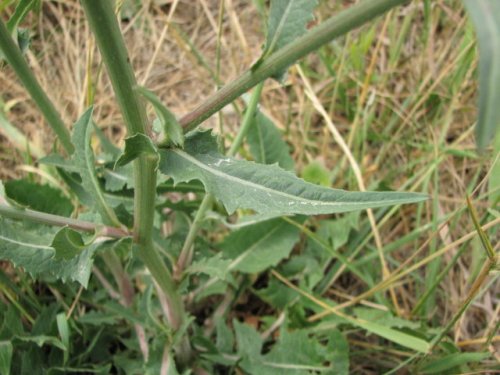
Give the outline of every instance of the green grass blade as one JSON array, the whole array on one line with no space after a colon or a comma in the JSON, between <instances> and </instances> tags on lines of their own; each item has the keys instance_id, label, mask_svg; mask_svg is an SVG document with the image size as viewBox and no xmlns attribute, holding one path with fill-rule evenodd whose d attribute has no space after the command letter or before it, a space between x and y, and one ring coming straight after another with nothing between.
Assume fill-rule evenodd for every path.
<instances>
[{"instance_id":1,"label":"green grass blade","mask_svg":"<svg viewBox=\"0 0 500 375\"><path fill-rule=\"evenodd\" d=\"M494 137L495 132L500 126L500 109L498 105L500 102L500 2L497 0L463 0L476 29L480 55L479 66L479 116L476 131L476 140L479 149L484 149Z\"/></svg>"},{"instance_id":2,"label":"green grass blade","mask_svg":"<svg viewBox=\"0 0 500 375\"><path fill-rule=\"evenodd\" d=\"M0 50L9 64L23 84L30 95L40 109L49 125L58 137L67 153L72 154L74 149L70 139L70 134L53 104L38 82L23 56L21 51L13 40L8 30L2 20L0 20Z\"/></svg>"}]
</instances>

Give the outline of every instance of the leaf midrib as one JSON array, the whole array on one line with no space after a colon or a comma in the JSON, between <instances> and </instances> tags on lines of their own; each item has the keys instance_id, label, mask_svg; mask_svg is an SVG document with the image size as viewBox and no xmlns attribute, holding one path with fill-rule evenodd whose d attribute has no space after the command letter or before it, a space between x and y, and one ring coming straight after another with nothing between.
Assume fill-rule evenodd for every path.
<instances>
[{"instance_id":1,"label":"leaf midrib","mask_svg":"<svg viewBox=\"0 0 500 375\"><path fill-rule=\"evenodd\" d=\"M274 190L265 186L254 183L255 182L248 181L213 168L197 159L189 154L179 149L172 149L171 151L184 158L190 162L213 174L244 186L246 185L263 191L269 193L282 196L290 200L294 200L300 203L309 204L312 206L327 206L325 207L348 205L362 206L366 205L383 203L384 205L399 204L403 202L399 200L386 200L382 201L378 200L374 201L364 201L360 202L352 201L344 201L340 202L334 201L326 201L314 200L302 197L303 196L289 194L278 190ZM348 192L343 193L347 194Z\"/></svg>"},{"instance_id":2,"label":"leaf midrib","mask_svg":"<svg viewBox=\"0 0 500 375\"><path fill-rule=\"evenodd\" d=\"M269 47L266 52L267 55L272 53L282 33L282 31L288 18L288 16L295 1L296 0L289 0L287 7L280 20L270 44Z\"/></svg>"},{"instance_id":3,"label":"leaf midrib","mask_svg":"<svg viewBox=\"0 0 500 375\"><path fill-rule=\"evenodd\" d=\"M32 244L33 243L27 243L19 241L0 235L0 240L4 240L4 241L19 245L38 249L49 250L53 250L55 249L49 246Z\"/></svg>"}]
</instances>

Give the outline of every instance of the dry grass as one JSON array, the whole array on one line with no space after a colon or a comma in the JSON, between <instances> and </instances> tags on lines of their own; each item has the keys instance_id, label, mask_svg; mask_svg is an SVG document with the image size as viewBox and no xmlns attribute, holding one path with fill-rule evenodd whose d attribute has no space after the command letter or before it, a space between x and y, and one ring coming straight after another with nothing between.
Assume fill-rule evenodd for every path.
<instances>
[{"instance_id":1,"label":"dry grass","mask_svg":"<svg viewBox=\"0 0 500 375\"><path fill-rule=\"evenodd\" d=\"M430 17L424 16L423 3L416 0L404 9L399 9L309 57L301 65L316 97L346 142L360 167L367 188L381 186L428 192L434 199L420 208L407 207L377 224L381 243L369 241L362 253L374 253L377 246L386 247L418 228L424 228L415 240L404 242L385 258L390 273L423 245L420 259L475 230L466 209L465 194L473 192L474 204L482 217L488 208L486 176L490 165L486 158L476 157L472 128L476 116L475 45L459 1L433 1ZM216 90L219 1L212 0L146 1L143 8L122 23L129 52L138 80L159 95L176 115L184 115ZM108 135L120 143L125 134L109 82L100 69L99 57L77 1L46 1L41 17L31 17L29 23L34 35L33 46L27 57L42 85L47 89L67 124L74 122L88 104L88 60L91 64L92 80L95 84L95 118ZM334 175L334 187L359 189L345 154L334 139L307 94L303 80L296 69L291 69L284 86L269 81L264 88L262 108L285 133L286 139L292 146L298 172L312 160L319 159ZM467 247L437 289L436 305L419 317L443 326L457 312L470 288L484 254L478 239L454 246L433 266L426 265L394 285L396 307L401 316L408 318L424 290L425 279L440 272L462 246ZM226 0L222 28L220 62L220 82L228 82L249 66L259 55L263 41L262 22L256 9L248 1ZM53 148L54 138L26 93L7 66L0 69L0 85L8 119L48 152ZM466 349L477 349L480 341L490 333L498 319L500 285L497 281L487 287L454 327L450 337ZM24 175L25 155L12 149L7 139L0 138L0 179ZM346 300L338 294L355 296L370 288L351 275L339 279L333 291L325 295L342 302ZM231 105L223 109L223 132L230 140L240 118ZM343 6L324 1L317 13L319 22ZM398 57L393 59L395 45L407 17L411 17ZM209 69L200 64L191 46L183 39L180 31L184 33L205 61ZM219 129L219 116L213 116L205 125ZM498 343L487 349L500 353ZM353 336L353 345L368 345L357 341ZM443 217L455 215L442 225ZM373 258L373 265L379 266L378 258ZM491 239L494 247L500 238ZM169 17L173 4L177 8Z\"/></svg>"}]
</instances>

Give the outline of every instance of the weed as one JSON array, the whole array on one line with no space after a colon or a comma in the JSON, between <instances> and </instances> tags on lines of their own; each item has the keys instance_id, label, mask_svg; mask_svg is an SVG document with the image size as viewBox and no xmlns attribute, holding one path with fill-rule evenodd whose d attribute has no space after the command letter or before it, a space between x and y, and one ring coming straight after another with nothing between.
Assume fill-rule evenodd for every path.
<instances>
[{"instance_id":1,"label":"weed","mask_svg":"<svg viewBox=\"0 0 500 375\"><path fill-rule=\"evenodd\" d=\"M498 228L498 155L492 163L488 189L483 189L483 168L476 168L466 190L481 189L478 199L489 198L491 207L480 215L468 197L467 205L443 212L439 179L448 154L484 161L487 157L459 147L462 135L452 142L446 138L463 84L472 74L474 58L471 37L454 34L437 63L446 67L419 80L411 98L396 106L387 93L377 94L377 88L388 88L389 76L406 53L404 43L418 10L411 5L402 23L394 14L406 0L365 0L311 27L317 2L311 0L271 1L268 12L263 1L255 1L267 28L261 56L236 79L223 86L221 55L227 44L222 34L225 11L237 25L232 2L219 2L217 22L204 0L199 0L218 36L215 48L215 70L182 30L167 23L154 52L156 57L168 29L194 60L197 69L209 75L220 89L178 120L151 89L143 87L154 68L153 57L139 86L117 17L131 24L147 22L141 3L82 0L81 5L103 62L94 67L93 47L88 50L81 114L70 132L62 116L24 57L30 37L20 25L25 16L42 11L42 1L20 0L11 12L9 0L1 3L10 15L7 23L0 22L0 52L58 138L49 156L1 115L3 132L29 159L35 155L38 168L29 168L27 177L0 184L0 259L8 260L16 270L5 269L0 278L0 295L3 300L0 351L0 373L162 373L337 374L367 370L395 372L405 367L424 374L489 369L492 355L485 349L496 340L498 305L479 342L484 348L474 352L460 352L463 342L447 337L477 297L496 281L490 276L498 265L497 248L487 233ZM476 134L479 150L483 152L494 135L500 112L495 107L500 90L497 58L500 10L495 0L464 1L478 31L481 58L479 112ZM260 106L268 77L282 84L291 70L291 81L302 81L303 98L290 88L289 97L308 106L298 127L286 122L287 134L296 132L291 149L271 115ZM480 239L469 284L444 325L433 317L441 298L437 288L459 263L468 243ZM98 102L97 83L103 76L109 78L126 130L123 148L116 147L95 122L106 114ZM402 168L409 177L400 185L399 174L390 172L377 184L369 183L370 165L380 166L396 154L409 161ZM328 144L321 139L331 135L340 150L332 169L308 156L312 153L326 155ZM432 50L436 8L424 0L425 31L422 43ZM466 209L475 229L452 241L446 233L459 224ZM387 12L383 20L358 36L350 33L343 47L333 40ZM444 122L442 134L435 133L433 143L419 142L421 130L434 121ZM232 138L221 110L230 103L239 121L237 133ZM346 138L330 114L339 113L352 128ZM218 112L219 132L198 127ZM372 162L362 159L373 143L382 146ZM319 61L291 65L319 48ZM389 73L377 70L377 57L384 49ZM329 188L341 178L352 191ZM429 223L422 223L423 209L433 214ZM63 13L81 12L79 7L71 3ZM385 34L397 43L385 50ZM417 245L418 237L431 230L424 244ZM243 33L238 34L242 47L249 46ZM179 1L170 4L169 22ZM445 267L443 255L455 252ZM237 99L252 88L251 94L242 102ZM391 242L392 232L406 234ZM394 254L404 246L406 258ZM370 361L371 353L387 353ZM47 2L54 13L63 9ZM297 111L291 99L287 112ZM42 184L33 171L51 183ZM294 164L309 159L304 169ZM301 168L305 181L294 173ZM447 93L436 92L441 83ZM390 191L399 186L408 192Z\"/></svg>"}]
</instances>

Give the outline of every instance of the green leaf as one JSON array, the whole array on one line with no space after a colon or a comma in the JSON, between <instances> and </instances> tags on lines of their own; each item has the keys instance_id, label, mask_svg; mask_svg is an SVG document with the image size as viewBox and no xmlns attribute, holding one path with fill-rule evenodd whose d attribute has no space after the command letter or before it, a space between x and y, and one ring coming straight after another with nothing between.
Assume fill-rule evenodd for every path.
<instances>
[{"instance_id":1,"label":"green leaf","mask_svg":"<svg viewBox=\"0 0 500 375\"><path fill-rule=\"evenodd\" d=\"M271 0L270 12L269 16L268 29L265 51L267 53L273 53L292 41L301 36L307 31L306 25L314 19L313 11L317 4L317 0Z\"/></svg>"},{"instance_id":2,"label":"green leaf","mask_svg":"<svg viewBox=\"0 0 500 375\"><path fill-rule=\"evenodd\" d=\"M99 140L102 151L106 154L107 154L114 159L118 157L121 153L121 152L120 148L116 147L106 136L102 130L100 128L94 121L93 123L93 129Z\"/></svg>"},{"instance_id":3,"label":"green leaf","mask_svg":"<svg viewBox=\"0 0 500 375\"><path fill-rule=\"evenodd\" d=\"M11 342L9 341L0 341L0 375L9 375L10 373L12 359L13 353L13 346Z\"/></svg>"},{"instance_id":4,"label":"green leaf","mask_svg":"<svg viewBox=\"0 0 500 375\"><path fill-rule=\"evenodd\" d=\"M476 140L479 149L484 149L494 137L496 131L500 126L500 109L498 103L500 103L500 2L497 0L464 0L465 6L471 18L476 30L479 47L479 116L476 129Z\"/></svg>"},{"instance_id":5,"label":"green leaf","mask_svg":"<svg viewBox=\"0 0 500 375\"><path fill-rule=\"evenodd\" d=\"M93 152L90 142L92 131L92 115L93 109L91 106L74 125L72 137L72 142L75 147L75 151L73 155L73 162L81 177L83 189L92 196L94 204L97 210L101 215L105 223L111 225L119 225L119 221L114 212L107 203L102 192L95 170L95 164Z\"/></svg>"},{"instance_id":6,"label":"green leaf","mask_svg":"<svg viewBox=\"0 0 500 375\"><path fill-rule=\"evenodd\" d=\"M216 341L215 345L220 352L231 353L234 345L234 337L232 332L228 326L223 318L218 315L215 319L215 323L217 335Z\"/></svg>"},{"instance_id":7,"label":"green leaf","mask_svg":"<svg viewBox=\"0 0 500 375\"><path fill-rule=\"evenodd\" d=\"M97 249L97 245L92 245L80 252L81 253L69 260L54 258L55 250L51 245L53 237L55 233L54 229L43 226L27 226L21 222L14 222L4 219L0 219L0 259L12 262L14 266L21 267L34 277L45 276L53 277L63 281L72 280L78 282L86 288L89 279L93 260L93 255Z\"/></svg>"},{"instance_id":8,"label":"green leaf","mask_svg":"<svg viewBox=\"0 0 500 375\"><path fill-rule=\"evenodd\" d=\"M223 259L221 253L209 258L204 258L200 260L193 263L185 272L193 274L202 273L217 278L221 280L227 280L229 270L229 266L231 263L231 259Z\"/></svg>"},{"instance_id":9,"label":"green leaf","mask_svg":"<svg viewBox=\"0 0 500 375\"><path fill-rule=\"evenodd\" d=\"M354 308L354 312L357 317L364 320L378 323L388 327L395 328L402 328L419 329L422 325L418 322L410 321L405 319L394 316L390 311L383 311L364 307Z\"/></svg>"},{"instance_id":10,"label":"green leaf","mask_svg":"<svg viewBox=\"0 0 500 375\"><path fill-rule=\"evenodd\" d=\"M337 329L332 329L328 335L329 339L328 344L328 351L332 354L327 356L330 357L333 369L331 375L349 375L349 345L347 340L341 332Z\"/></svg>"},{"instance_id":11,"label":"green leaf","mask_svg":"<svg viewBox=\"0 0 500 375\"><path fill-rule=\"evenodd\" d=\"M224 225L233 230L239 229L244 227L249 226L256 224L273 219L279 217L286 216L288 215L272 214L274 213L268 214L252 214L239 217L235 223L231 223L223 219L222 215L218 215L214 213L211 214L218 220L222 221ZM292 216L291 214L287 216Z\"/></svg>"},{"instance_id":12,"label":"green leaf","mask_svg":"<svg viewBox=\"0 0 500 375\"><path fill-rule=\"evenodd\" d=\"M68 349L64 351L64 364L66 364L68 360L69 356L70 340L70 330L67 318L65 313L59 313L58 315L57 313L56 321L58 329L59 335L63 344L63 345Z\"/></svg>"},{"instance_id":13,"label":"green leaf","mask_svg":"<svg viewBox=\"0 0 500 375\"><path fill-rule=\"evenodd\" d=\"M307 32L307 24L314 19L313 11L317 4L317 0L272 0L271 2L268 26L268 30L265 49L263 55L263 59ZM272 77L279 80L285 72L285 70Z\"/></svg>"},{"instance_id":14,"label":"green leaf","mask_svg":"<svg viewBox=\"0 0 500 375\"><path fill-rule=\"evenodd\" d=\"M250 151L255 161L262 164L271 164L278 163L280 167L286 170L294 170L294 162L290 155L290 151L288 145L283 141L281 133L269 118L259 111L258 111L253 119L253 123L250 127L247 136L247 140L250 147Z\"/></svg>"},{"instance_id":15,"label":"green leaf","mask_svg":"<svg viewBox=\"0 0 500 375\"><path fill-rule=\"evenodd\" d=\"M347 320L353 324L379 336L405 347L422 353L426 353L430 350L431 346L428 342L422 339L403 332L378 323L360 319L349 318Z\"/></svg>"},{"instance_id":16,"label":"green leaf","mask_svg":"<svg viewBox=\"0 0 500 375\"><path fill-rule=\"evenodd\" d=\"M159 125L156 129L160 135L158 144L162 146L167 146L171 145L178 146L182 148L184 144L184 134L181 126L174 115L166 108L155 94L143 87L137 87L136 90L152 104L158 117Z\"/></svg>"},{"instance_id":17,"label":"green leaf","mask_svg":"<svg viewBox=\"0 0 500 375\"><path fill-rule=\"evenodd\" d=\"M16 336L15 339L20 341L27 342L31 342L37 345L37 346L41 347L45 345L50 345L58 348L64 351L68 350L64 344L56 337L44 335L39 335L37 336Z\"/></svg>"},{"instance_id":18,"label":"green leaf","mask_svg":"<svg viewBox=\"0 0 500 375\"><path fill-rule=\"evenodd\" d=\"M421 368L420 367L420 372L424 374L441 374L445 373L445 371L453 369L456 367L464 365L471 362L479 362L491 356L491 354L487 352L478 352L474 353L455 353L448 355L442 357L428 362ZM462 373L460 371L455 373Z\"/></svg>"},{"instance_id":19,"label":"green leaf","mask_svg":"<svg viewBox=\"0 0 500 375\"><path fill-rule=\"evenodd\" d=\"M355 212L346 214L339 218L333 219L325 219L320 222L317 234L331 245L334 250L337 250L348 242L349 236L352 230L358 228L359 216L359 212ZM317 243L311 240L312 245Z\"/></svg>"},{"instance_id":20,"label":"green leaf","mask_svg":"<svg viewBox=\"0 0 500 375\"><path fill-rule=\"evenodd\" d=\"M62 216L69 217L73 211L73 206L70 200L62 194L59 190L54 188L47 184L41 185L25 179L19 180L9 180L4 183L6 196L25 208L30 208L34 210Z\"/></svg>"},{"instance_id":21,"label":"green leaf","mask_svg":"<svg viewBox=\"0 0 500 375\"><path fill-rule=\"evenodd\" d=\"M320 161L314 160L305 166L302 171L302 178L306 181L312 183L317 184L328 187L331 185L331 174Z\"/></svg>"},{"instance_id":22,"label":"green leaf","mask_svg":"<svg viewBox=\"0 0 500 375\"><path fill-rule=\"evenodd\" d=\"M95 204L95 202L92 195L84 189L82 185L82 181L80 175L76 173L70 173L66 172L63 168L58 168L57 170L61 178L75 195L81 203L89 207L93 207Z\"/></svg>"},{"instance_id":23,"label":"green leaf","mask_svg":"<svg viewBox=\"0 0 500 375\"><path fill-rule=\"evenodd\" d=\"M234 320L233 323L237 345L237 352L240 357L239 366L250 373L250 374L255 373L255 365L258 364L259 358L261 357L261 353L263 342L258 332L249 325Z\"/></svg>"},{"instance_id":24,"label":"green leaf","mask_svg":"<svg viewBox=\"0 0 500 375\"><path fill-rule=\"evenodd\" d=\"M105 182L105 187L106 191L114 192L119 191L125 188L133 189L135 185L133 175L133 167L130 163L124 166L111 169L106 168L103 170L103 174Z\"/></svg>"},{"instance_id":25,"label":"green leaf","mask_svg":"<svg viewBox=\"0 0 500 375\"><path fill-rule=\"evenodd\" d=\"M299 230L291 224L281 219L275 219L269 221L242 228L229 234L221 245L221 248L225 257L233 260L227 269L248 273L257 273L276 265L282 260L290 255L294 245L299 241Z\"/></svg>"},{"instance_id":26,"label":"green leaf","mask_svg":"<svg viewBox=\"0 0 500 375\"><path fill-rule=\"evenodd\" d=\"M427 195L412 193L384 192L351 192L323 187L308 183L275 165L262 165L221 155L218 151L216 142L209 132L193 132L186 139L185 150L175 149L161 150L160 171L174 179L175 183L186 182L195 179L201 180L207 190L223 203L228 212L232 213L238 208L252 209L262 214L274 214L278 215L297 214L312 215L336 213L407 203L413 203L427 200Z\"/></svg>"},{"instance_id":27,"label":"green leaf","mask_svg":"<svg viewBox=\"0 0 500 375\"><path fill-rule=\"evenodd\" d=\"M249 374L270 375L306 375L314 373L335 375L347 373L348 365L348 344L339 332L335 337L330 337L326 346L320 344L318 339L305 330L289 330L287 324L283 324L278 340L272 347L268 354L262 355L263 342L258 332L250 326L234 321L234 325L238 350L237 353L240 357L239 366ZM341 363L334 362L334 360L341 361Z\"/></svg>"},{"instance_id":28,"label":"green leaf","mask_svg":"<svg viewBox=\"0 0 500 375\"><path fill-rule=\"evenodd\" d=\"M46 156L38 160L39 163L53 166L57 168L60 168L68 172L78 172L79 170L72 162L65 159L60 155L58 154L54 154L54 153Z\"/></svg>"},{"instance_id":29,"label":"green leaf","mask_svg":"<svg viewBox=\"0 0 500 375\"><path fill-rule=\"evenodd\" d=\"M313 373L321 373L330 372L331 367L324 365L326 354L326 348L320 345L318 341L309 337L309 333L304 330L290 331L284 327L280 331L279 341L273 346L269 354L263 356L263 362L267 368L264 372L258 372L263 375L286 375L290 374L299 375L305 375Z\"/></svg>"},{"instance_id":30,"label":"green leaf","mask_svg":"<svg viewBox=\"0 0 500 375\"><path fill-rule=\"evenodd\" d=\"M58 260L65 259L72 259L83 251L86 247L80 233L68 227L64 227L57 232L52 241L51 246L55 250L55 254L54 258Z\"/></svg>"},{"instance_id":31,"label":"green leaf","mask_svg":"<svg viewBox=\"0 0 500 375\"><path fill-rule=\"evenodd\" d=\"M25 333L22 320L21 314L19 314L19 310L11 304L6 305L2 303L2 308L6 306L6 311L2 311L2 323L0 329L0 336L2 340L8 340L12 339L15 335L22 335Z\"/></svg>"},{"instance_id":32,"label":"green leaf","mask_svg":"<svg viewBox=\"0 0 500 375\"><path fill-rule=\"evenodd\" d=\"M296 299L300 296L297 292L280 282L275 279L276 278L271 278L266 288L254 291L263 301L278 309L282 310L290 303Z\"/></svg>"},{"instance_id":33,"label":"green leaf","mask_svg":"<svg viewBox=\"0 0 500 375\"><path fill-rule=\"evenodd\" d=\"M143 134L139 133L125 139L125 149L123 153L115 163L115 168L126 165L141 155L146 155L154 160L158 163L159 157L158 152L156 147L150 138Z\"/></svg>"}]
</instances>

